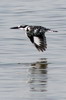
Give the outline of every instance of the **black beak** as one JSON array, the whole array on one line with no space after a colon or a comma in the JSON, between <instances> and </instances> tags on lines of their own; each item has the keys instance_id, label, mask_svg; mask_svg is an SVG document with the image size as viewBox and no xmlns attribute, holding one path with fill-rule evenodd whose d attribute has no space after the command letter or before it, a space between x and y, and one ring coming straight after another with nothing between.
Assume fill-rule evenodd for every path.
<instances>
[{"instance_id":1,"label":"black beak","mask_svg":"<svg viewBox=\"0 0 66 100\"><path fill-rule=\"evenodd\" d=\"M26 27L28 25L21 25L19 26L9 28L11 29L22 29Z\"/></svg>"},{"instance_id":2,"label":"black beak","mask_svg":"<svg viewBox=\"0 0 66 100\"><path fill-rule=\"evenodd\" d=\"M12 27L9 29L19 29L18 25L17 27Z\"/></svg>"}]
</instances>

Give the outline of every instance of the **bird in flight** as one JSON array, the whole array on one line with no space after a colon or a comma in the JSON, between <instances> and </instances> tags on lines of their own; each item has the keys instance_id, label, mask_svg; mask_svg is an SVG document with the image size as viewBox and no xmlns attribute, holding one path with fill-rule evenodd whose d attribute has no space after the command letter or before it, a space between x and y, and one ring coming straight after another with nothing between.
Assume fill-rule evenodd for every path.
<instances>
[{"instance_id":1,"label":"bird in flight","mask_svg":"<svg viewBox=\"0 0 66 100\"><path fill-rule=\"evenodd\" d=\"M24 29L25 30L27 35L30 40L34 45L37 49L38 51L42 51L42 52L46 50L47 46L46 37L45 36L45 32L57 32L59 31L52 30L48 28L46 28L42 26L38 26L26 25L21 25L19 26L9 28L12 29Z\"/></svg>"}]
</instances>

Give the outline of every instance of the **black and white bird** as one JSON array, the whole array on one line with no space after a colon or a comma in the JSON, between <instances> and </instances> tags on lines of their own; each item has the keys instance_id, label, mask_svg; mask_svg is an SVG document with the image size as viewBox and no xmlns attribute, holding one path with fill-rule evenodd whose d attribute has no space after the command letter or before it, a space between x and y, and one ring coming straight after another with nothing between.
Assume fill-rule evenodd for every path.
<instances>
[{"instance_id":1,"label":"black and white bird","mask_svg":"<svg viewBox=\"0 0 66 100\"><path fill-rule=\"evenodd\" d=\"M45 32L49 32L47 31L52 32L59 32L57 31L51 30L51 29L40 26L24 25L22 25L15 27L11 27L11 29L24 29L25 30L27 35L30 40L35 46L38 50L43 52L44 51L46 50L47 46L46 37L45 36Z\"/></svg>"}]
</instances>

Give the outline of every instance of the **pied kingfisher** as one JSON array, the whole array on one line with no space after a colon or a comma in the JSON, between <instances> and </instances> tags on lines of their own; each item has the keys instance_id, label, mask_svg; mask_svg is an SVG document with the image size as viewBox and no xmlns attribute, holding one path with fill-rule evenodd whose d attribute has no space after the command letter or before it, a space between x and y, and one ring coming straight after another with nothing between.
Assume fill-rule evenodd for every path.
<instances>
[{"instance_id":1,"label":"pied kingfisher","mask_svg":"<svg viewBox=\"0 0 66 100\"><path fill-rule=\"evenodd\" d=\"M16 27L12 27L9 29L24 29L25 30L27 35L30 40L35 46L38 50L43 52L44 51L46 50L47 46L45 34L45 32L49 31L52 32L59 32L57 31L51 30L51 29L40 26L36 26L28 25L21 25Z\"/></svg>"}]
</instances>

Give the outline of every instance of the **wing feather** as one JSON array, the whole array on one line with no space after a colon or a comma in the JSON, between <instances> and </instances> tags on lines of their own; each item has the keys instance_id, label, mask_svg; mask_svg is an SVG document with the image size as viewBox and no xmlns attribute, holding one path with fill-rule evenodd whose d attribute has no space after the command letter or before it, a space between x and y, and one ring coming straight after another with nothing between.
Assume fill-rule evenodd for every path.
<instances>
[{"instance_id":1,"label":"wing feather","mask_svg":"<svg viewBox=\"0 0 66 100\"><path fill-rule=\"evenodd\" d=\"M42 52L46 50L47 47L46 38L45 36L40 36L35 38L34 39L34 44L36 48L40 51L42 51ZM35 41L35 39L36 39L36 40Z\"/></svg>"},{"instance_id":2,"label":"wing feather","mask_svg":"<svg viewBox=\"0 0 66 100\"><path fill-rule=\"evenodd\" d=\"M30 40L34 45L37 49L37 50L42 51L42 52L46 50L47 47L46 38L45 36L30 36L29 38Z\"/></svg>"}]
</instances>

